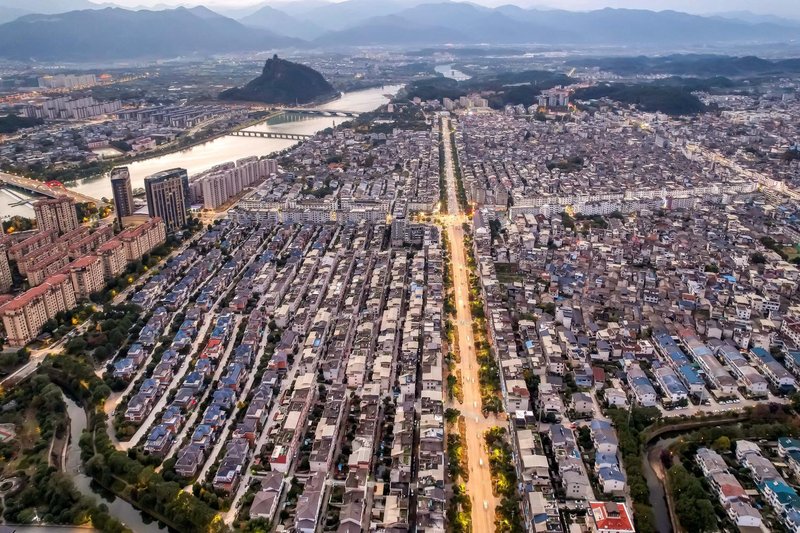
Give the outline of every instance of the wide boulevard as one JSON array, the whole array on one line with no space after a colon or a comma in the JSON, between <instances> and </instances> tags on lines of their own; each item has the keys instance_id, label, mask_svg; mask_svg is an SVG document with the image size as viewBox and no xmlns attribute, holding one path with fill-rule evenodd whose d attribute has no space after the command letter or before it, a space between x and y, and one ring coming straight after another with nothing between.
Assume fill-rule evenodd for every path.
<instances>
[{"instance_id":1,"label":"wide boulevard","mask_svg":"<svg viewBox=\"0 0 800 533\"><path fill-rule=\"evenodd\" d=\"M477 362L472 329L472 317L470 309L468 271L462 224L469 221L458 204L457 189L450 138L450 121L445 119L443 123L446 183L449 215L443 217L450 248L456 310L456 333L460 361L459 366L463 380L463 404L456 406L465 418L469 480L467 491L472 503L472 530L478 532L494 532L495 499L492 492L492 484L488 455L484 440L484 432L495 425L506 425L492 416L484 417L481 410L481 396Z\"/></svg>"}]
</instances>

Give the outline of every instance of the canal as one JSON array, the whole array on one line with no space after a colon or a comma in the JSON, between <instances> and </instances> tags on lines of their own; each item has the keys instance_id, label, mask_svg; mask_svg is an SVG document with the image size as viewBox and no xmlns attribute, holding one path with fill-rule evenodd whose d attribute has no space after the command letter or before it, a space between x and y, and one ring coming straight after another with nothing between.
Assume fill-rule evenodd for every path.
<instances>
[{"instance_id":1,"label":"canal","mask_svg":"<svg viewBox=\"0 0 800 533\"><path fill-rule=\"evenodd\" d=\"M658 439L645 449L645 453L642 462L643 474L647 483L649 494L649 503L653 510L654 520L656 530L660 533L673 533L673 528L667 503L664 485L656 472L656 468L661 468L661 452L669 447L677 439L673 437L674 438Z\"/></svg>"},{"instance_id":2,"label":"canal","mask_svg":"<svg viewBox=\"0 0 800 533\"><path fill-rule=\"evenodd\" d=\"M70 398L62 393L63 398L66 404L70 423L70 438L66 458L66 472L71 478L77 489L83 494L92 498L99 504L106 504L109 514L122 522L130 529L136 533L153 533L161 531L168 531L166 527L160 526L147 515L139 511L129 503L104 490L95 483L83 471L80 455L79 441L82 433L87 426L87 417L85 411L75 402ZM34 528L29 531L44 531L40 528ZM62 533L66 529L58 528ZM77 531L87 531L84 529L77 529ZM18 527L16 531L24 531Z\"/></svg>"}]
</instances>

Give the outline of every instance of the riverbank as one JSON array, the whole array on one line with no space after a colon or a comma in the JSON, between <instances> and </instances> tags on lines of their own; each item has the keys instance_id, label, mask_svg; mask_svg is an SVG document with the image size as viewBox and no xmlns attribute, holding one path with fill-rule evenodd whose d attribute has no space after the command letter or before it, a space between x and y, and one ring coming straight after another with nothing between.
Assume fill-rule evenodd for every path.
<instances>
[{"instance_id":1,"label":"riverbank","mask_svg":"<svg viewBox=\"0 0 800 533\"><path fill-rule=\"evenodd\" d=\"M666 472L661 461L661 453L674 441L660 441L651 448L647 449L643 461L643 473L648 485L650 505L653 511L654 522L659 533L670 533L678 530L675 525L679 523L674 510L675 506L670 493Z\"/></svg>"},{"instance_id":2,"label":"riverbank","mask_svg":"<svg viewBox=\"0 0 800 533\"><path fill-rule=\"evenodd\" d=\"M674 443L677 437L667 437L668 435L683 433L696 429L706 427L711 423L717 425L738 424L750 417L738 415L715 419L708 417L674 423L658 423L643 431L643 452L641 457L642 471L647 484L649 505L652 509L654 524L659 533L669 533L682 531L677 517L675 503L671 493L666 470L661 461L661 453Z\"/></svg>"},{"instance_id":3,"label":"riverbank","mask_svg":"<svg viewBox=\"0 0 800 533\"><path fill-rule=\"evenodd\" d=\"M666 450L669 454L672 447L686 436L711 427L717 431L731 426L753 422L766 421L764 415L746 411L733 416L726 415L715 418L705 417L673 423L656 423L655 427L645 430L642 437L644 448L642 456L642 469L649 488L649 503L653 510L654 520L659 533L683 532L678 516L676 503L670 484L668 473L662 461L662 455ZM778 422L777 418L770 422ZM670 523L667 531L667 522Z\"/></svg>"},{"instance_id":4,"label":"riverbank","mask_svg":"<svg viewBox=\"0 0 800 533\"><path fill-rule=\"evenodd\" d=\"M156 533L166 531L166 527L160 525L154 520L162 520L165 524L169 522L142 509L127 499L83 473L79 441L88 425L89 413L68 396L64 392L62 387L62 396L67 408L67 414L69 429L69 437L67 446L65 450L64 471L71 479L76 488L85 496L92 498L95 502L106 506L110 515L119 520L128 528L137 533ZM143 512L155 521L147 524L143 518ZM103 489L104 493L91 488L93 482Z\"/></svg>"},{"instance_id":5,"label":"riverbank","mask_svg":"<svg viewBox=\"0 0 800 533\"><path fill-rule=\"evenodd\" d=\"M270 157L296 145L297 140L223 135L190 148L184 149L156 157L138 160L128 164L133 189L143 188L146 176L165 169L177 167L185 168L191 176L201 173L217 165L249 157ZM313 135L343 121L342 117L328 116L304 116L289 114L280 114L249 127L247 131L261 131L271 133ZM380 107L389 101L385 93L393 94L401 87L397 86L386 86L353 93L346 93L330 103L318 106L321 109L335 110L340 109L365 113ZM86 179L70 183L69 188L94 198L111 197L112 193L109 181L104 179Z\"/></svg>"},{"instance_id":6,"label":"riverbank","mask_svg":"<svg viewBox=\"0 0 800 533\"><path fill-rule=\"evenodd\" d=\"M74 188L75 184L86 183L104 178L115 166L123 166L155 159L186 151L227 136L234 132L260 125L284 113L284 111L269 112L262 116L217 132L204 134L202 130L188 136L179 137L155 149L146 152L98 160L91 163L88 168L92 170L91 174L83 176L65 177L59 177L59 181L69 188ZM35 176L31 178L43 182L53 178L45 176ZM18 173L25 172L16 169L12 169ZM331 101L337 100L334 97Z\"/></svg>"}]
</instances>

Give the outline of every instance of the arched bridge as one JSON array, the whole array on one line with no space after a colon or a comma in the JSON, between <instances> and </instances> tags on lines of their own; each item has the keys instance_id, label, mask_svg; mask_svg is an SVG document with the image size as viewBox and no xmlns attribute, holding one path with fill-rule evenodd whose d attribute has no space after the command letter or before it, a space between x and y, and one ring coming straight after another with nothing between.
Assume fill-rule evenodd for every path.
<instances>
[{"instance_id":1,"label":"arched bridge","mask_svg":"<svg viewBox=\"0 0 800 533\"><path fill-rule=\"evenodd\" d=\"M291 133L283 133L259 131L239 130L228 133L232 136L247 137L255 137L275 139L298 140L305 140L311 138L311 135Z\"/></svg>"},{"instance_id":2,"label":"arched bridge","mask_svg":"<svg viewBox=\"0 0 800 533\"><path fill-rule=\"evenodd\" d=\"M106 205L99 200L64 187L50 186L40 181L32 179L0 172L0 186L8 186L23 190L27 192L53 198L61 196L66 196L71 198L78 203L93 203L99 207Z\"/></svg>"}]
</instances>

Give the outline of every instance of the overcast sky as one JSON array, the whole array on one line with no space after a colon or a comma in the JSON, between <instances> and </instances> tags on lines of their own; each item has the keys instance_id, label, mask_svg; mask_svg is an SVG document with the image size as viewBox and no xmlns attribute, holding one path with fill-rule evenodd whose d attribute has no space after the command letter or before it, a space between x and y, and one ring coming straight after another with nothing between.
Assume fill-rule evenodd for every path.
<instances>
[{"instance_id":1,"label":"overcast sky","mask_svg":"<svg viewBox=\"0 0 800 533\"><path fill-rule=\"evenodd\" d=\"M583 10L607 7L638 8L658 10L671 9L701 14L745 10L761 14L771 14L800 19L800 0L760 0L756 2L749 0L471 0L476 3L487 5L515 4L523 6L558 8L576 10ZM265 3L279 7L283 3L291 0L270 1L256 0L117 0L113 3L130 6L143 6L189 4L199 4L236 7ZM382 0L372 0L378 3Z\"/></svg>"}]
</instances>

